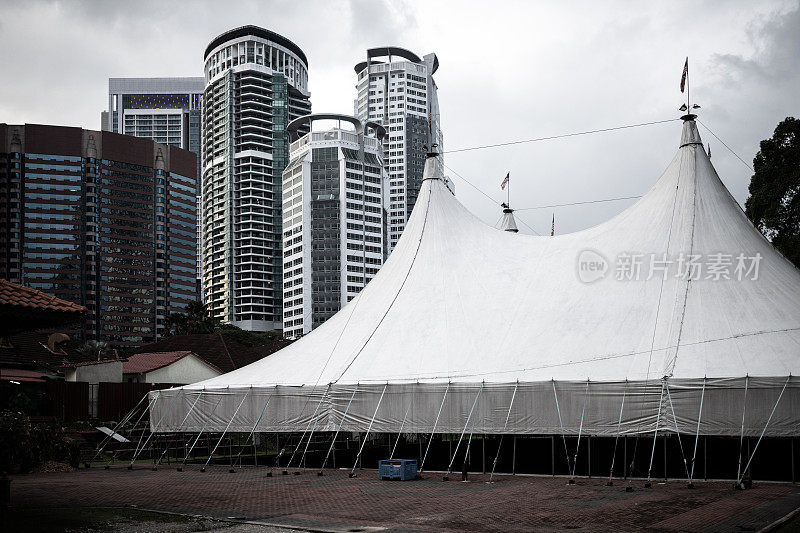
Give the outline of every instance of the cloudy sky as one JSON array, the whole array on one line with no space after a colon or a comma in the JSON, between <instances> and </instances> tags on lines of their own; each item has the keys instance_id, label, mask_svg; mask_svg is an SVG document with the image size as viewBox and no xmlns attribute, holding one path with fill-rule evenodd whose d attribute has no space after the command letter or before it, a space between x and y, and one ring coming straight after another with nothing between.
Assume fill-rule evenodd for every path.
<instances>
[{"instance_id":1,"label":"cloudy sky","mask_svg":"<svg viewBox=\"0 0 800 533\"><path fill-rule=\"evenodd\" d=\"M352 113L355 77L352 66L363 59L367 48L392 44L423 54L436 51L441 65L437 75L446 151L482 145L676 118L683 99L678 87L685 56L689 55L692 99L702 106L699 118L750 165L761 140L770 136L776 124L787 116L800 116L800 2L794 0L627 2L513 2L338 0L312 1L288 0L171 2L166 0L125 2L0 0L0 122L64 124L99 129L100 112L107 103L108 77L201 76L204 48L213 37L233 27L254 23L289 37L308 54L313 111ZM444 156L460 200L490 225L499 222L500 209L454 173L458 173L498 201L505 199L499 185L505 173L511 171L513 207L522 208L640 195L654 183L675 152L680 133L679 121L612 132L497 148L450 153ZM613 216L630 204L630 200L588 205L519 211L523 231L549 232L553 212L558 234L582 229ZM740 204L746 199L751 171L701 126L703 140L711 143L713 163Z\"/></svg>"}]
</instances>

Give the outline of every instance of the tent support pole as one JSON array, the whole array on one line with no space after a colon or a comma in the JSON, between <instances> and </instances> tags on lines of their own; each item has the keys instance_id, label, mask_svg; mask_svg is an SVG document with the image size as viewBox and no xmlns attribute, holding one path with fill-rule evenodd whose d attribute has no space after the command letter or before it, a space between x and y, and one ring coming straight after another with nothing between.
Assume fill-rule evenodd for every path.
<instances>
[{"instance_id":1,"label":"tent support pole","mask_svg":"<svg viewBox=\"0 0 800 533\"><path fill-rule=\"evenodd\" d=\"M117 431L132 418L139 407L148 395L146 393L133 408L116 424L112 431L112 435L107 435L100 444L95 454L90 463L94 461L100 455L112 438L113 434L119 432Z\"/></svg>"},{"instance_id":2,"label":"tent support pole","mask_svg":"<svg viewBox=\"0 0 800 533\"><path fill-rule=\"evenodd\" d=\"M128 469L131 470L134 461L139 452L139 448L144 434L144 427L140 435L140 436L130 464L128 465ZM160 390L157 396L152 403L148 402L148 407L142 414L137 422L137 426L139 421L141 421L142 416L149 411L151 406L155 405L161 395L161 391Z\"/></svg>"},{"instance_id":3,"label":"tent support pole","mask_svg":"<svg viewBox=\"0 0 800 533\"><path fill-rule=\"evenodd\" d=\"M748 390L749 376L746 376L745 381L745 386L743 403L742 416L742 420L740 438L740 446L738 456L737 481L741 478L742 468L742 450L744 438L745 415L746 413L746 401Z\"/></svg>"},{"instance_id":4,"label":"tent support pole","mask_svg":"<svg viewBox=\"0 0 800 533\"><path fill-rule=\"evenodd\" d=\"M492 469L489 481L491 484L493 476L495 472L501 449L506 429L510 419L510 415L512 410L519 384L519 381L517 380L507 412L507 416L504 423L503 429L495 458L493 462ZM485 443L484 445L484 455L485 453ZM485 466L484 468L484 474L485 472Z\"/></svg>"},{"instance_id":5,"label":"tent support pole","mask_svg":"<svg viewBox=\"0 0 800 533\"><path fill-rule=\"evenodd\" d=\"M552 384L554 393L555 403L557 410L560 425L564 447L566 459L567 460L568 472L570 473L572 472L570 456L568 451L565 433L561 414L554 380L552 380ZM571 481L574 483L574 480Z\"/></svg>"},{"instance_id":6,"label":"tent support pole","mask_svg":"<svg viewBox=\"0 0 800 533\"><path fill-rule=\"evenodd\" d=\"M626 386L624 390L618 419L618 424L612 456L609 478L606 484L608 486L613 486L613 477L616 454L617 446L621 431L621 422L627 390L628 383L626 378ZM623 460L626 461L626 458Z\"/></svg>"},{"instance_id":7,"label":"tent support pole","mask_svg":"<svg viewBox=\"0 0 800 533\"><path fill-rule=\"evenodd\" d=\"M515 434L513 437L512 459L512 475L516 475L516 455L517 441L517 437Z\"/></svg>"},{"instance_id":8,"label":"tent support pole","mask_svg":"<svg viewBox=\"0 0 800 533\"><path fill-rule=\"evenodd\" d=\"M188 418L193 411L196 405L200 399L203 394L204 389L200 391L200 392L182 421L178 427L178 433L180 432L180 428L182 428L188 419ZM156 463L155 462L154 468L157 468L161 463L163 459L169 448L168 446L161 455Z\"/></svg>"},{"instance_id":9,"label":"tent support pole","mask_svg":"<svg viewBox=\"0 0 800 533\"><path fill-rule=\"evenodd\" d=\"M392 449L389 460L393 459L397 446L400 440L402 435L402 431L406 422L408 414L413 403L413 395L407 408L402 422L400 428L398 432L398 436Z\"/></svg>"},{"instance_id":10,"label":"tent support pole","mask_svg":"<svg viewBox=\"0 0 800 533\"><path fill-rule=\"evenodd\" d=\"M252 439L253 446L254 452L254 465L257 466L257 451L254 436L256 428L260 422L267 409L272 397L271 393L267 398L266 402L252 428L245 442L246 447L248 440ZM242 446L236 458L233 463L234 467L239 460L239 466L242 466L241 462L241 458L244 446Z\"/></svg>"},{"instance_id":11,"label":"tent support pole","mask_svg":"<svg viewBox=\"0 0 800 533\"><path fill-rule=\"evenodd\" d=\"M329 383L315 409L311 419L310 419L297 444L294 448L285 469L288 469L291 465L297 450L301 446L306 434L311 426L313 420L313 427L304 451L299 462L302 464L307 450L318 421L317 413L321 405L331 388L331 384Z\"/></svg>"},{"instance_id":12,"label":"tent support pole","mask_svg":"<svg viewBox=\"0 0 800 533\"><path fill-rule=\"evenodd\" d=\"M332 439L330 446L326 455L323 462L318 475L322 475L325 467L327 463L329 457L334 447L336 439L340 431L349 410L349 408L358 389L358 383L352 393L342 417L335 433ZM334 457L334 468L335 466L335 455Z\"/></svg>"},{"instance_id":13,"label":"tent support pole","mask_svg":"<svg viewBox=\"0 0 800 533\"><path fill-rule=\"evenodd\" d=\"M350 473L349 472L349 477L355 477L354 473L357 466L359 466L361 458L361 455L365 446L379 409L388 386L388 381L384 386L381 395L377 404L372 418L369 425L366 433L362 442L352 469Z\"/></svg>"},{"instance_id":14,"label":"tent support pole","mask_svg":"<svg viewBox=\"0 0 800 533\"><path fill-rule=\"evenodd\" d=\"M151 439L158 429L161 423L169 412L175 400L179 395L183 396L183 389L181 389L181 393L176 393L172 398L156 424L143 445L133 457L130 463L131 467L140 453L144 450Z\"/></svg>"},{"instance_id":15,"label":"tent support pole","mask_svg":"<svg viewBox=\"0 0 800 533\"><path fill-rule=\"evenodd\" d=\"M682 444L678 423L674 408L674 404L672 400L670 391L668 381L666 381L666 386L667 396L669 401L673 419L675 423L676 435L679 443L679 447L684 465L687 478L687 482L691 483L689 470L688 465ZM666 466L665 468L665 478L666 476ZM666 440L665 442L665 451L666 449Z\"/></svg>"},{"instance_id":16,"label":"tent support pole","mask_svg":"<svg viewBox=\"0 0 800 533\"><path fill-rule=\"evenodd\" d=\"M448 476L452 471L452 467L459 449L462 440L465 432L468 426L477 403L484 386L483 382L474 400L463 429L462 431L455 450L452 454L451 460L447 472ZM445 476L445 480L447 480L447 476ZM471 439L471 433L470 436Z\"/></svg>"},{"instance_id":17,"label":"tent support pole","mask_svg":"<svg viewBox=\"0 0 800 533\"><path fill-rule=\"evenodd\" d=\"M209 455L204 465L201 469L201 472L205 470L223 439L233 421L237 415L241 407L249 395L251 390L249 390L243 397L233 414L227 425L220 438ZM229 439L229 455L231 448L230 438Z\"/></svg>"},{"instance_id":18,"label":"tent support pole","mask_svg":"<svg viewBox=\"0 0 800 533\"><path fill-rule=\"evenodd\" d=\"M652 487L651 480L651 476L653 463L656 444L658 431L660 423L660 418L662 406L664 389L664 380L662 380L662 384L658 407L657 417L656 424L654 431L654 438L651 453L650 463L649 464L647 480L645 484L646 489Z\"/></svg>"},{"instance_id":19,"label":"tent support pole","mask_svg":"<svg viewBox=\"0 0 800 533\"><path fill-rule=\"evenodd\" d=\"M768 418L768 419L750 456L742 474L738 479L737 483L741 488L743 477L749 470L753 457L754 457L759 445L763 438L769 424L776 410L788 384L791 378L791 373L785 383Z\"/></svg>"},{"instance_id":20,"label":"tent support pole","mask_svg":"<svg viewBox=\"0 0 800 533\"><path fill-rule=\"evenodd\" d=\"M704 376L699 408L697 425L696 428L696 432L693 455L691 462L692 463L691 470L689 474L688 488L694 488L693 481L694 471L696 463L697 452L697 448L699 440L699 433L701 421L704 398L706 383L706 379Z\"/></svg>"},{"instance_id":21,"label":"tent support pole","mask_svg":"<svg viewBox=\"0 0 800 533\"><path fill-rule=\"evenodd\" d=\"M209 414L200 431L197 437L192 445L187 452L182 462L182 465L178 469L178 471L182 471L182 468L186 463L191 453L200 439L212 416L223 399L221 397L217 402L212 410Z\"/></svg>"},{"instance_id":22,"label":"tent support pole","mask_svg":"<svg viewBox=\"0 0 800 533\"><path fill-rule=\"evenodd\" d=\"M448 382L436 419L431 433L431 436L427 444L425 452L422 457L422 461L420 465L419 473L421 474L423 471L425 462L436 430L440 416L442 412L445 401L451 384Z\"/></svg>"},{"instance_id":23,"label":"tent support pole","mask_svg":"<svg viewBox=\"0 0 800 533\"><path fill-rule=\"evenodd\" d=\"M582 434L582 428L584 420L585 410L586 405L588 396L589 380L587 379L582 410L582 411L577 440L575 453L573 461L572 472L570 483L574 484L576 475L578 452L579 454L579 447Z\"/></svg>"}]
</instances>

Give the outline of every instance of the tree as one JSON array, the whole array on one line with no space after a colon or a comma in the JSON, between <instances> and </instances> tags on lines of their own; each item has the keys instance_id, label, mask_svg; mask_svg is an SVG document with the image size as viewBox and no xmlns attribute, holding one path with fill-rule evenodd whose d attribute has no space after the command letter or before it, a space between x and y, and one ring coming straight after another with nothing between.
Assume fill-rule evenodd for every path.
<instances>
[{"instance_id":1,"label":"tree","mask_svg":"<svg viewBox=\"0 0 800 533\"><path fill-rule=\"evenodd\" d=\"M753 162L754 171L749 188L750 195L745 204L745 212L754 225L770 240L775 247L796 266L800 267L800 120L788 117L777 125L772 138L761 141L759 150Z\"/></svg>"},{"instance_id":2,"label":"tree","mask_svg":"<svg viewBox=\"0 0 800 533\"><path fill-rule=\"evenodd\" d=\"M98 361L101 360L104 355L110 355L111 349L110 345L103 341L91 340L86 342L76 349L77 351L83 355L89 357Z\"/></svg>"},{"instance_id":3,"label":"tree","mask_svg":"<svg viewBox=\"0 0 800 533\"><path fill-rule=\"evenodd\" d=\"M167 335L203 334L214 333L221 323L218 318L212 317L206 305L198 301L194 301L187 305L185 313L171 313L166 320Z\"/></svg>"}]
</instances>

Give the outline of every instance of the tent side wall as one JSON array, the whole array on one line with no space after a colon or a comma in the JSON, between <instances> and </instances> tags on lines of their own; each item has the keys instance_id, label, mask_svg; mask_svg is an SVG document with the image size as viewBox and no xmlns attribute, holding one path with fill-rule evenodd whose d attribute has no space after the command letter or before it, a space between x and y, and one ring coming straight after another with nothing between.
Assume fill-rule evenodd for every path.
<instances>
[{"instance_id":1,"label":"tent side wall","mask_svg":"<svg viewBox=\"0 0 800 533\"><path fill-rule=\"evenodd\" d=\"M653 433L658 421L658 431L675 432L676 426L681 433L693 434L698 431L703 436L740 436L744 414L744 436L759 436L766 426L766 436L799 436L800 428L796 422L796 413L800 411L800 379L793 377L745 378L680 380L676 379L633 382L578 382L556 381L499 384L459 383L368 384L309 387L283 386L194 390L183 388L150 392L151 430L157 432L249 432L255 428L259 432L336 431L340 424L343 431L387 433L432 433L458 433L462 431L491 434L561 434L574 435L580 433L605 436Z\"/></svg>"}]
</instances>

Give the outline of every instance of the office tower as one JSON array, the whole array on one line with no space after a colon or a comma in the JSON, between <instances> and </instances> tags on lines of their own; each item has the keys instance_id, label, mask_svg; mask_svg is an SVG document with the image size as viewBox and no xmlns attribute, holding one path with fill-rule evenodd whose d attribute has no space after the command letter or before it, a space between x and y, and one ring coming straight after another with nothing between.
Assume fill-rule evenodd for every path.
<instances>
[{"instance_id":1,"label":"office tower","mask_svg":"<svg viewBox=\"0 0 800 533\"><path fill-rule=\"evenodd\" d=\"M109 78L108 111L101 113L102 130L151 139L156 142L182 148L199 155L200 147L200 117L203 91L205 86L205 80L201 77L186 77L182 78Z\"/></svg>"},{"instance_id":2,"label":"office tower","mask_svg":"<svg viewBox=\"0 0 800 533\"><path fill-rule=\"evenodd\" d=\"M292 142L290 146L290 163L283 174L283 295L284 299L283 318L284 336L293 338L309 332L323 323L357 295L379 270L384 259L383 202L383 189L388 177L384 169L381 143L386 135L385 128L374 123L364 124L354 117L331 114L315 114L291 122L288 129ZM320 120L333 120L350 123L354 128L349 130L338 127L325 131L313 131L300 136L298 130Z\"/></svg>"},{"instance_id":3,"label":"office tower","mask_svg":"<svg viewBox=\"0 0 800 533\"><path fill-rule=\"evenodd\" d=\"M273 32L254 26L247 26L231 30L214 39L205 50L205 91L203 99L201 160L202 262L201 270L203 299L214 316L248 330L264 331L282 328L282 228L281 207L282 173L288 162L289 145L286 128L291 120L310 113L310 95L307 88L307 59L302 50L291 41Z\"/></svg>"},{"instance_id":4,"label":"office tower","mask_svg":"<svg viewBox=\"0 0 800 533\"><path fill-rule=\"evenodd\" d=\"M87 322L72 332L86 339L106 340L117 346L133 346L158 339L164 333L165 319L170 313L182 311L195 297L196 263L196 156L189 151L139 138L72 127L0 124L0 209L3 213L0 235L3 277L88 307Z\"/></svg>"},{"instance_id":5,"label":"office tower","mask_svg":"<svg viewBox=\"0 0 800 533\"><path fill-rule=\"evenodd\" d=\"M426 153L422 146L437 144L439 153L443 151L443 137L441 129L437 90L433 77L439 66L438 58L432 53L421 58L406 49L394 47L368 49L366 60L355 65L357 97L354 104L356 117L363 121L373 121L384 126L388 134L384 148L390 180L390 186L386 198L388 242L388 253L393 249L402 232L414 206L420 189Z\"/></svg>"},{"instance_id":6,"label":"office tower","mask_svg":"<svg viewBox=\"0 0 800 533\"><path fill-rule=\"evenodd\" d=\"M108 111L101 112L101 129L107 131L151 139L158 143L167 144L188 150L197 155L197 176L200 176L200 127L202 96L205 85L204 77L171 77L169 78L109 78ZM199 279L200 273L198 268L196 285L199 290ZM198 266L200 258L200 244L198 239ZM198 228L202 226L202 221L198 219ZM198 289L196 299L201 299Z\"/></svg>"}]
</instances>

